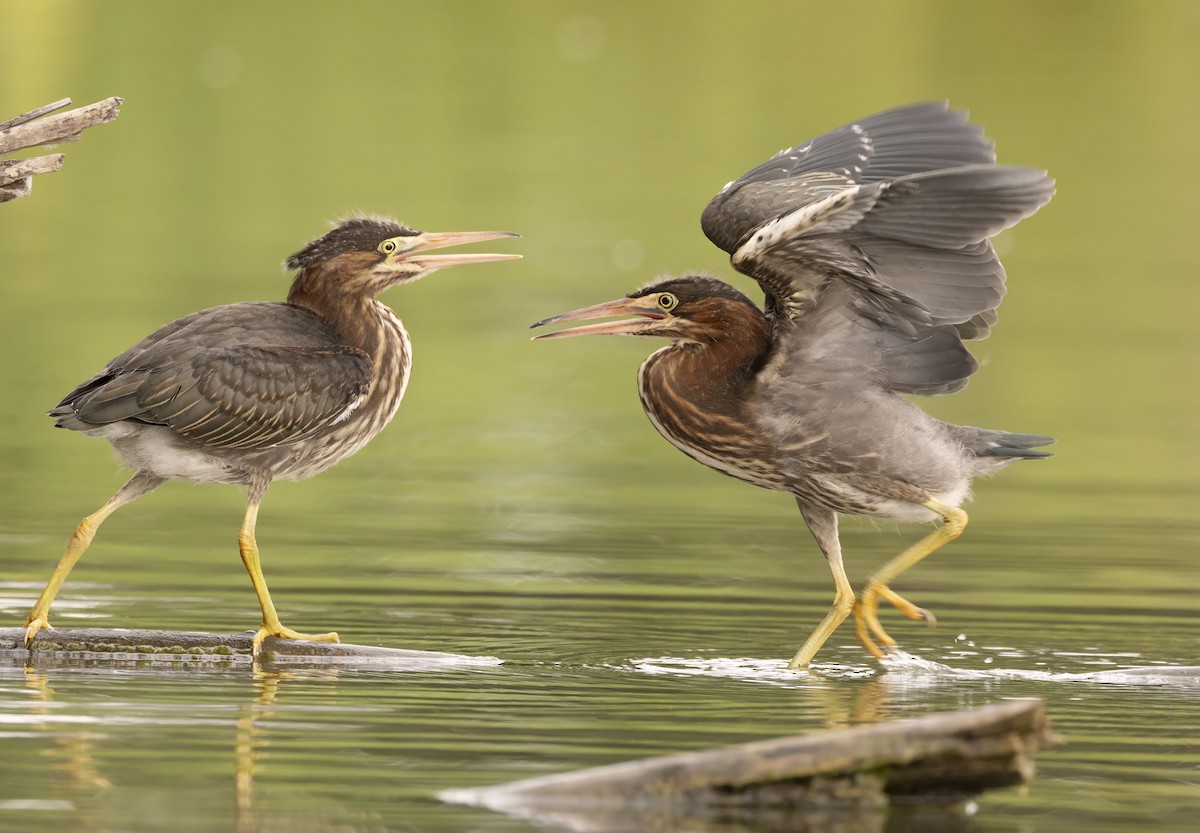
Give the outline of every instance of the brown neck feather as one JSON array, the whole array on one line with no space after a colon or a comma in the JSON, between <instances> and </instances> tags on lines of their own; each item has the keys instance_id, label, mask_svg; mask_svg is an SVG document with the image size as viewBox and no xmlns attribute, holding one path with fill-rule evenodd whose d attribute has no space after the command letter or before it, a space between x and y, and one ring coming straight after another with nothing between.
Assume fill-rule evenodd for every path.
<instances>
[{"instance_id":1,"label":"brown neck feather","mask_svg":"<svg viewBox=\"0 0 1200 833\"><path fill-rule=\"evenodd\" d=\"M674 384L696 404L717 408L724 402L738 398L744 386L752 381L762 365L770 346L771 332L769 322L760 310L748 304L712 299L705 302L706 309L691 308L690 340L677 342L674 348L662 354L662 370L670 374Z\"/></svg>"},{"instance_id":2,"label":"brown neck feather","mask_svg":"<svg viewBox=\"0 0 1200 833\"><path fill-rule=\"evenodd\" d=\"M380 329L378 325L379 314L374 296L363 283L353 278L358 269L343 256L330 262L306 267L297 272L287 298L288 303L308 309L329 323L345 343L373 355L379 350Z\"/></svg>"}]
</instances>

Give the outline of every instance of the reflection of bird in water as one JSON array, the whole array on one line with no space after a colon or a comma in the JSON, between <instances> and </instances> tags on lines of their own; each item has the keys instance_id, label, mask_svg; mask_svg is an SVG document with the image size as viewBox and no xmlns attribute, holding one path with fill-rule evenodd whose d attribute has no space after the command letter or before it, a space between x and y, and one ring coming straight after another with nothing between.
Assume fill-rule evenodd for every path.
<instances>
[{"instance_id":1,"label":"reflection of bird in water","mask_svg":"<svg viewBox=\"0 0 1200 833\"><path fill-rule=\"evenodd\" d=\"M26 644L48 623L49 608L68 573L89 545L98 527L112 512L170 480L247 485L248 506L238 540L240 552L261 606L263 621L252 642L256 654L266 636L337 642L337 634L306 635L281 625L261 570L255 532L258 509L269 484L279 478L298 480L316 475L360 449L391 420L405 391L411 362L410 341L398 317L375 297L390 286L409 283L445 267L518 258L511 254L428 254L433 249L512 236L509 232L422 233L385 219L357 218L344 221L288 259L287 267L297 271L286 303L247 302L206 309L176 320L141 340L71 392L50 412L58 426L107 439L135 474L111 499L79 525L50 580L26 620Z\"/></svg>"},{"instance_id":2,"label":"reflection of bird in water","mask_svg":"<svg viewBox=\"0 0 1200 833\"><path fill-rule=\"evenodd\" d=\"M732 256L733 267L755 279L766 294L765 311L719 279L693 276L661 280L618 300L555 316L534 326L620 315L630 319L580 326L539 336L549 338L591 334L620 334L672 339L642 365L638 378L642 406L659 432L684 453L716 470L765 488L792 493L832 570L836 591L831 610L790 662L804 667L851 611L860 640L876 658L885 656L877 644L896 645L876 617L881 598L915 619L933 617L889 588L898 575L962 532L968 518L961 508L972 478L998 470L1017 459L1049 456L1035 449L1050 438L948 424L926 415L899 394L941 394L960 390L978 366L962 340L984 338L995 321L1006 275L988 239L1039 209L1052 197L1053 183L1042 170L996 165L992 143L963 114L939 104L917 104L877 114L781 152L725 187L703 211L702 226L709 239ZM843 569L838 532L838 513L910 521L941 521L939 528L871 574L857 601Z\"/></svg>"}]
</instances>

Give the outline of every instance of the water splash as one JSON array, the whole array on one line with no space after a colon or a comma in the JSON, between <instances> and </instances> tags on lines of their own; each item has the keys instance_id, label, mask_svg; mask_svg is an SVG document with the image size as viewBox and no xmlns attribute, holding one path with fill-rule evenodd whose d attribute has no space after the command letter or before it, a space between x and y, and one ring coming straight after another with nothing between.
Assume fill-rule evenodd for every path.
<instances>
[{"instance_id":1,"label":"water splash","mask_svg":"<svg viewBox=\"0 0 1200 833\"><path fill-rule=\"evenodd\" d=\"M743 657L653 657L630 660L627 664L605 666L614 669L652 675L672 675L728 678L789 688L822 687L831 679L857 679L880 677L890 684L925 685L972 679L990 681L1009 679L1051 683L1094 683L1118 685L1200 687L1200 666L1148 666L1110 667L1102 670L1079 672L1056 672L1034 669L994 667L982 668L964 668L910 654L901 650L894 651L877 666L831 663L815 663L807 669L789 669L784 660Z\"/></svg>"}]
</instances>

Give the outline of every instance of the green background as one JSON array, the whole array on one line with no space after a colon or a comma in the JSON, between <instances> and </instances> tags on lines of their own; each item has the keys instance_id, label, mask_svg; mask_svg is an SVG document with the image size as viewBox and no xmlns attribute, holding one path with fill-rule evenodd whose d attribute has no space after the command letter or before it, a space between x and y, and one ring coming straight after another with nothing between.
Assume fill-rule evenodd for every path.
<instances>
[{"instance_id":1,"label":"green background","mask_svg":"<svg viewBox=\"0 0 1200 833\"><path fill-rule=\"evenodd\" d=\"M117 488L123 475L104 444L52 429L43 412L108 359L160 324L203 306L285 296L284 258L348 213L387 213L425 230L510 229L524 237L486 248L523 253L524 261L456 269L386 294L414 339L414 377L396 421L361 454L312 482L273 486L259 520L264 567L285 623L304 631L339 630L346 641L499 656L499 669L438 674L298 672L282 677L227 670L3 668L0 712L13 727L0 775L4 795L43 803L37 812L0 805L0 829L161 829L167 819L205 829L527 829L524 822L436 804L433 792L656 753L1030 696L1044 697L1072 745L1047 756L1032 794L986 798L974 823L984 830L1137 829L1152 815L1163 830L1195 817L1195 689L1089 684L1086 673L1127 665L1195 666L1200 486L1196 328L1200 174L1200 5L1194 2L498 3L1 2L0 120L68 95L81 105L116 94L127 99L117 120L66 146L63 171L36 179L32 196L0 207L0 613L19 625L73 526ZM554 313L616 297L663 273L709 272L756 291L699 232L699 213L717 189L774 152L878 109L945 98L988 128L1001 161L1048 168L1059 187L1049 207L998 239L1011 290L993 337L973 347L984 366L963 393L925 403L942 419L1059 437L1055 458L979 482L966 536L906 577L898 589L940 614L935 631L888 619L901 644L940 670L878 669L844 631L828 645L818 675L779 675L770 662L787 657L828 606L832 583L790 500L718 476L676 453L647 424L636 401L635 368L654 345L626 339L530 344L527 325ZM51 620L58 624L232 631L256 625L257 610L234 546L244 498L237 489L170 485L112 518L67 585ZM856 582L918 531L849 521L844 536L848 571ZM244 755L249 748L258 782L247 805Z\"/></svg>"}]
</instances>

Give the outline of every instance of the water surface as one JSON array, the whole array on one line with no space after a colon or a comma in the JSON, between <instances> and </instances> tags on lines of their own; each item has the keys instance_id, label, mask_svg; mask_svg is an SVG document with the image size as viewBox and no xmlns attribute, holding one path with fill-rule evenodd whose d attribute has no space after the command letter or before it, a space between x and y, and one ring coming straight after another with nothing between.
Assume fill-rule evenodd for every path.
<instances>
[{"instance_id":1,"label":"water surface","mask_svg":"<svg viewBox=\"0 0 1200 833\"><path fill-rule=\"evenodd\" d=\"M397 420L363 453L310 483L274 485L259 517L264 568L285 624L361 643L499 657L502 665L423 671L205 663L8 662L0 667L0 830L528 831L534 823L437 801L436 793L621 760L1039 696L1068 745L1042 754L1033 786L984 796L964 829L997 832L1189 830L1200 807L1200 707L1197 639L1200 461L1194 312L1200 300L1194 222L1199 213L1200 19L1190 4L1064 4L610 4L605 6L360 3L334 13L321 4L209 4L193 7L0 2L10 37L0 55L0 118L71 94L80 104L115 94L128 98L120 119L65 148L68 165L0 214L0 618L21 622L75 524L117 488L123 475L103 444L51 428L43 413L70 388L150 329L198 307L285 293L282 259L354 209L392 213L430 230L513 228L525 261L458 269L388 294L415 340L415 376ZM791 501L703 470L658 439L636 405L634 370L653 345L623 339L530 344L527 325L550 314L615 297L666 271L706 270L737 280L698 229L699 210L719 187L779 148L897 102L947 97L987 125L1005 161L1048 167L1060 184L1054 203L999 241L1011 287L994 335L975 349L985 365L963 394L926 403L943 419L1058 436L1057 456L978 483L966 535L901 579L897 589L939 616L936 629L884 614L908 657L879 666L844 628L805 673L781 667L830 604L832 583ZM237 489L170 484L110 519L53 608L55 624L230 631L254 627L258 611L234 546L245 498ZM845 523L846 565L856 581L920 534L916 527Z\"/></svg>"}]
</instances>

